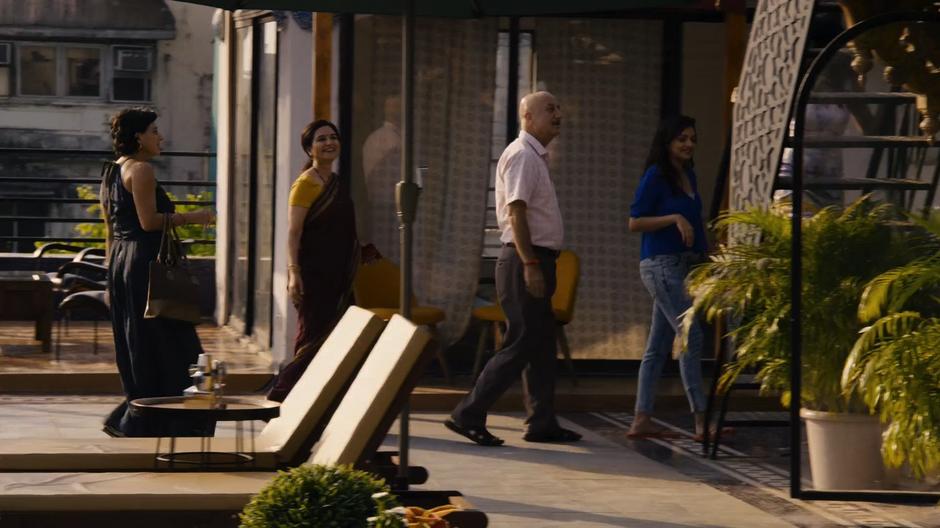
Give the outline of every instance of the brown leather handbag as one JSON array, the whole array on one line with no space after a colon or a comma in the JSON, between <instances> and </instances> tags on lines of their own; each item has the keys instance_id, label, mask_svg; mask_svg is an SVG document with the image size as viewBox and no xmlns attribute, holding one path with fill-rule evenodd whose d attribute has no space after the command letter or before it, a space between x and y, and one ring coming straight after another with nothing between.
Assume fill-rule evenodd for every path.
<instances>
[{"instance_id":1,"label":"brown leather handbag","mask_svg":"<svg viewBox=\"0 0 940 528\"><path fill-rule=\"evenodd\" d=\"M201 320L199 290L199 281L189 270L188 260L182 250L178 235L172 223L170 214L164 214L164 223L159 252L156 260L150 263L148 296L144 317L149 319L159 317L184 321L198 324Z\"/></svg>"}]
</instances>

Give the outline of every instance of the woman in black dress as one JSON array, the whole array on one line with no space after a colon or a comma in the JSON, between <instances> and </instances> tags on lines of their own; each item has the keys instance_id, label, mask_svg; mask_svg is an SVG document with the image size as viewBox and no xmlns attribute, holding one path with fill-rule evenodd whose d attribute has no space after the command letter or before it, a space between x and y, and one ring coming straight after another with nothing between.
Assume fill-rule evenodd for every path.
<instances>
[{"instance_id":1,"label":"woman in black dress","mask_svg":"<svg viewBox=\"0 0 940 528\"><path fill-rule=\"evenodd\" d=\"M117 363L126 399L105 420L104 431L113 436L185 436L206 434L206 424L164 423L132 414L126 404L136 398L180 395L190 383L188 368L203 350L193 323L161 318L144 318L149 282L149 264L157 258L165 216L176 226L187 224L207 224L214 221L216 214L210 209L181 213L174 212L174 206L156 179L154 169L149 160L160 154L161 137L156 124L157 114L147 109L131 108L122 111L111 119L111 135L117 160L106 165L103 172L100 196L107 231L108 257L108 288Z\"/></svg>"}]
</instances>

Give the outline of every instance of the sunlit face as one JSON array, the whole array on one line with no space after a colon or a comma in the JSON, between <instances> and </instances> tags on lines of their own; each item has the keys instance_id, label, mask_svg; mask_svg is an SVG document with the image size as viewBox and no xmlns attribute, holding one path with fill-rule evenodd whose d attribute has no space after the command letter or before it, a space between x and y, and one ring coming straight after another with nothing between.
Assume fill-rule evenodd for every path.
<instances>
[{"instance_id":1,"label":"sunlit face","mask_svg":"<svg viewBox=\"0 0 940 528\"><path fill-rule=\"evenodd\" d=\"M684 165L692 160L697 140L695 128L689 127L682 131L679 135L670 142L669 149L670 158L674 162Z\"/></svg>"},{"instance_id":2,"label":"sunlit face","mask_svg":"<svg viewBox=\"0 0 940 528\"><path fill-rule=\"evenodd\" d=\"M322 126L315 131L311 151L311 157L322 163L324 162L328 163L333 161L340 155L340 142L337 134L330 126Z\"/></svg>"},{"instance_id":3,"label":"sunlit face","mask_svg":"<svg viewBox=\"0 0 940 528\"><path fill-rule=\"evenodd\" d=\"M562 115L561 106L551 94L544 93L533 99L526 109L529 121L529 132L538 137L549 139L553 139L559 135L562 121Z\"/></svg>"},{"instance_id":4,"label":"sunlit face","mask_svg":"<svg viewBox=\"0 0 940 528\"><path fill-rule=\"evenodd\" d=\"M151 157L159 155L161 151L161 144L164 138L159 132L156 122L152 122L144 132L137 134L139 145L138 155L142 155L147 157Z\"/></svg>"}]
</instances>

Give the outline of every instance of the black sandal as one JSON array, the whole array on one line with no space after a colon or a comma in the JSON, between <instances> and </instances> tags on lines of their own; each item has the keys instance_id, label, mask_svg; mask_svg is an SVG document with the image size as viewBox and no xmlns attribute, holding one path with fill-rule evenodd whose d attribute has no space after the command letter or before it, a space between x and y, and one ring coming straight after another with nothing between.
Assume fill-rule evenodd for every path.
<instances>
[{"instance_id":1,"label":"black sandal","mask_svg":"<svg viewBox=\"0 0 940 528\"><path fill-rule=\"evenodd\" d=\"M546 432L536 432L538 433L528 432L523 436L523 440L530 442L557 443L566 443L578 441L582 439L582 435L574 431L559 427L558 429L553 430Z\"/></svg>"},{"instance_id":2,"label":"black sandal","mask_svg":"<svg viewBox=\"0 0 940 528\"><path fill-rule=\"evenodd\" d=\"M468 439L481 446L501 446L505 441L493 435L484 427L476 428L466 428L461 426L451 419L444 420L444 425L452 431Z\"/></svg>"}]
</instances>

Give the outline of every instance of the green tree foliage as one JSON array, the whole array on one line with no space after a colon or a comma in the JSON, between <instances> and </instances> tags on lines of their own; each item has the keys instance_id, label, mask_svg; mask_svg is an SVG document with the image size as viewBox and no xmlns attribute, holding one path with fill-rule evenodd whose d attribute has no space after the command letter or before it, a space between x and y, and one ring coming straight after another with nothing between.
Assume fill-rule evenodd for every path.
<instances>
[{"instance_id":1,"label":"green tree foliage","mask_svg":"<svg viewBox=\"0 0 940 528\"><path fill-rule=\"evenodd\" d=\"M105 227L103 223L81 223L74 227L75 233L84 238L105 238ZM177 227L177 232L182 240L193 239L212 239L201 225L189 224ZM186 251L188 256L215 256L215 248L213 244L189 244ZM98 188L87 185L81 185L76 188L78 198L98 200ZM211 201L214 195L210 190L196 194L187 194L184 201ZM99 202L86 207L86 211L91 217L101 218L101 207ZM187 212L197 210L203 207L195 205L176 205L176 212ZM104 247L104 243L75 242L74 245L85 247L93 246L98 247ZM170 199L174 202L178 200L173 194L168 192Z\"/></svg>"}]
</instances>

